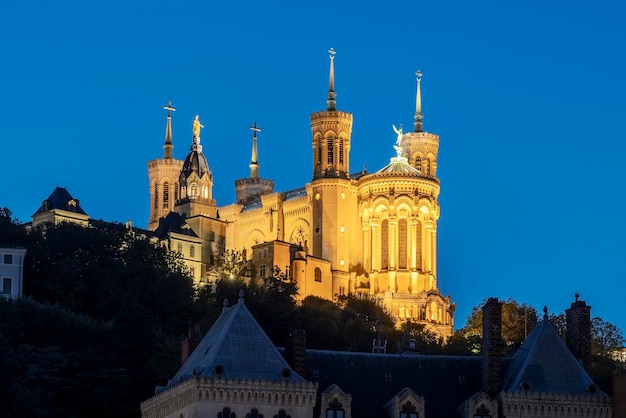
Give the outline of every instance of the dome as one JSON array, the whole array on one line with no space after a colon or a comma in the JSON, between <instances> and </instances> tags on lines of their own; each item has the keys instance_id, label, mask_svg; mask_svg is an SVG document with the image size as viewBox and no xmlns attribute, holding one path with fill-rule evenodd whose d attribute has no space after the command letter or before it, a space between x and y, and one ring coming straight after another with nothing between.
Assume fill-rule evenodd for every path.
<instances>
[{"instance_id":1,"label":"dome","mask_svg":"<svg viewBox=\"0 0 626 418\"><path fill-rule=\"evenodd\" d=\"M188 178L192 172L195 172L199 178L203 177L205 173L210 173L210 172L206 158L202 152L202 148L196 138L194 138L194 142L191 148L191 152L187 156L183 164L183 167L181 173L185 178Z\"/></svg>"},{"instance_id":2,"label":"dome","mask_svg":"<svg viewBox=\"0 0 626 418\"><path fill-rule=\"evenodd\" d=\"M404 157L393 157L388 165L376 172L379 173L395 173L416 174L420 174L420 171L413 167L408 163L408 159Z\"/></svg>"}]
</instances>

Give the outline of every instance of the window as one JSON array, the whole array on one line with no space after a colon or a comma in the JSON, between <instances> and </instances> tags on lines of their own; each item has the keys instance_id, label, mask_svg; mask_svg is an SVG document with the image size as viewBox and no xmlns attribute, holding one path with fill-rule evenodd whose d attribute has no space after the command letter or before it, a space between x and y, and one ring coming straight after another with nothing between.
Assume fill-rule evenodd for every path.
<instances>
[{"instance_id":1,"label":"window","mask_svg":"<svg viewBox=\"0 0 626 418\"><path fill-rule=\"evenodd\" d=\"M189 252L190 256L191 257L195 257L195 247L192 245L191 244Z\"/></svg>"},{"instance_id":2,"label":"window","mask_svg":"<svg viewBox=\"0 0 626 418\"><path fill-rule=\"evenodd\" d=\"M163 186L163 208L168 208L169 204L169 183L167 182L165 182Z\"/></svg>"},{"instance_id":3,"label":"window","mask_svg":"<svg viewBox=\"0 0 626 418\"><path fill-rule=\"evenodd\" d=\"M417 222L415 231L416 231L415 243L415 247L416 255L415 253L416 261L416 268L421 269L421 259L422 237L422 231L421 222Z\"/></svg>"},{"instance_id":4,"label":"window","mask_svg":"<svg viewBox=\"0 0 626 418\"><path fill-rule=\"evenodd\" d=\"M388 242L388 220L384 219L381 224L381 269L388 269L389 262L388 261L388 249L389 251Z\"/></svg>"},{"instance_id":5,"label":"window","mask_svg":"<svg viewBox=\"0 0 626 418\"><path fill-rule=\"evenodd\" d=\"M314 280L317 282L322 282L322 271L320 267L316 267L315 270L314 276Z\"/></svg>"},{"instance_id":6,"label":"window","mask_svg":"<svg viewBox=\"0 0 626 418\"><path fill-rule=\"evenodd\" d=\"M195 183L191 183L189 197L193 199L197 198L199 194L198 186L197 183L193 182Z\"/></svg>"},{"instance_id":7,"label":"window","mask_svg":"<svg viewBox=\"0 0 626 418\"><path fill-rule=\"evenodd\" d=\"M422 161L420 156L417 156L415 159L415 168L419 170L421 173L422 167Z\"/></svg>"},{"instance_id":8,"label":"window","mask_svg":"<svg viewBox=\"0 0 626 418\"><path fill-rule=\"evenodd\" d=\"M236 417L235 413L232 413L230 408L229 407L225 407L222 412L218 413L217 416L219 418L236 418Z\"/></svg>"},{"instance_id":9,"label":"window","mask_svg":"<svg viewBox=\"0 0 626 418\"><path fill-rule=\"evenodd\" d=\"M5 254L3 258L4 260L3 259L4 264L13 264L13 255L11 254Z\"/></svg>"},{"instance_id":10,"label":"window","mask_svg":"<svg viewBox=\"0 0 626 418\"><path fill-rule=\"evenodd\" d=\"M215 232L213 231L211 231L209 235L209 240L212 242L216 241L215 240Z\"/></svg>"},{"instance_id":11,"label":"window","mask_svg":"<svg viewBox=\"0 0 626 418\"><path fill-rule=\"evenodd\" d=\"M10 278L3 278L2 285L2 294L11 294L12 288L12 279Z\"/></svg>"},{"instance_id":12,"label":"window","mask_svg":"<svg viewBox=\"0 0 626 418\"><path fill-rule=\"evenodd\" d=\"M327 147L328 151L327 156L327 162L330 166L331 165L333 164L334 156L334 139L329 137Z\"/></svg>"},{"instance_id":13,"label":"window","mask_svg":"<svg viewBox=\"0 0 626 418\"><path fill-rule=\"evenodd\" d=\"M159 197L158 186L156 183L154 186L154 208L157 209L158 209Z\"/></svg>"},{"instance_id":14,"label":"window","mask_svg":"<svg viewBox=\"0 0 626 418\"><path fill-rule=\"evenodd\" d=\"M342 139L340 139L339 147L339 162L342 166L344 162L344 140Z\"/></svg>"},{"instance_id":15,"label":"window","mask_svg":"<svg viewBox=\"0 0 626 418\"><path fill-rule=\"evenodd\" d=\"M289 414L288 416L284 410L280 410L278 414L273 416L275 417L273 418L291 418Z\"/></svg>"},{"instance_id":16,"label":"window","mask_svg":"<svg viewBox=\"0 0 626 418\"><path fill-rule=\"evenodd\" d=\"M176 202L179 198L179 186L178 182L175 182L174 185L174 199Z\"/></svg>"},{"instance_id":17,"label":"window","mask_svg":"<svg viewBox=\"0 0 626 418\"><path fill-rule=\"evenodd\" d=\"M337 399L335 397L333 401L329 403L328 407L326 410L326 418L344 418L345 416L345 412L343 408L342 409L342 405Z\"/></svg>"},{"instance_id":18,"label":"window","mask_svg":"<svg viewBox=\"0 0 626 418\"><path fill-rule=\"evenodd\" d=\"M491 416L489 413L489 409L486 408L484 404L480 404L482 405L477 409L475 415L474 413L474 418L491 418Z\"/></svg>"},{"instance_id":19,"label":"window","mask_svg":"<svg viewBox=\"0 0 626 418\"><path fill-rule=\"evenodd\" d=\"M429 159L426 159L426 173L427 175L431 175L431 163Z\"/></svg>"},{"instance_id":20,"label":"window","mask_svg":"<svg viewBox=\"0 0 626 418\"><path fill-rule=\"evenodd\" d=\"M183 250L183 248L182 244L178 243L180 244L177 244L177 251L182 254Z\"/></svg>"},{"instance_id":21,"label":"window","mask_svg":"<svg viewBox=\"0 0 626 418\"><path fill-rule=\"evenodd\" d=\"M400 413L400 418L418 418L418 413L416 412L416 408L410 401L403 405L403 406Z\"/></svg>"},{"instance_id":22,"label":"window","mask_svg":"<svg viewBox=\"0 0 626 418\"><path fill-rule=\"evenodd\" d=\"M260 412L257 410L259 409L253 408L250 413L246 414L246 418L263 418L263 415L258 413Z\"/></svg>"},{"instance_id":23,"label":"window","mask_svg":"<svg viewBox=\"0 0 626 418\"><path fill-rule=\"evenodd\" d=\"M398 242L398 269L407 269L407 245L408 247L407 238L407 220L404 218L399 219Z\"/></svg>"},{"instance_id":24,"label":"window","mask_svg":"<svg viewBox=\"0 0 626 418\"><path fill-rule=\"evenodd\" d=\"M190 276L193 278L195 278L195 269L194 267L190 267Z\"/></svg>"},{"instance_id":25,"label":"window","mask_svg":"<svg viewBox=\"0 0 626 418\"><path fill-rule=\"evenodd\" d=\"M263 264L259 266L259 276L262 278L266 277L266 266L267 265Z\"/></svg>"},{"instance_id":26,"label":"window","mask_svg":"<svg viewBox=\"0 0 626 418\"><path fill-rule=\"evenodd\" d=\"M322 147L321 142L318 142L317 157L317 164L320 165L321 163Z\"/></svg>"},{"instance_id":27,"label":"window","mask_svg":"<svg viewBox=\"0 0 626 418\"><path fill-rule=\"evenodd\" d=\"M286 267L285 265L285 275L287 279L290 279L291 277L291 268L288 264Z\"/></svg>"}]
</instances>

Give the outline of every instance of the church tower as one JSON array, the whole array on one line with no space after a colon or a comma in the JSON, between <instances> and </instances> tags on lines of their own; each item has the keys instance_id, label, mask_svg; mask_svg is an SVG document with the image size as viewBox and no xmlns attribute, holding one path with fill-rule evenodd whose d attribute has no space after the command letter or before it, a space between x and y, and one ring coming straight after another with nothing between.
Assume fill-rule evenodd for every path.
<instances>
[{"instance_id":1,"label":"church tower","mask_svg":"<svg viewBox=\"0 0 626 418\"><path fill-rule=\"evenodd\" d=\"M254 121L254 125L249 128L253 131L253 140L251 162L249 166L250 168L250 177L241 179L235 181L236 195L237 203L244 204L248 204L264 195L273 193L274 184L273 180L261 178L259 176L258 147L257 146L257 133L262 131L261 130Z\"/></svg>"},{"instance_id":2,"label":"church tower","mask_svg":"<svg viewBox=\"0 0 626 418\"><path fill-rule=\"evenodd\" d=\"M367 282L366 290L381 300L395 318L415 324L421 324L444 338L451 337L453 329L454 305L449 297L443 297L437 287L436 230L440 212L438 198L440 189L439 180L435 175L439 137L422 131L421 96L420 88L421 74L418 70L414 132L403 134L402 129L392 126L397 136L394 148L396 153L388 165L375 173L359 177L359 197L363 250L363 270L367 273L361 281Z\"/></svg>"},{"instance_id":3,"label":"church tower","mask_svg":"<svg viewBox=\"0 0 626 418\"><path fill-rule=\"evenodd\" d=\"M199 117L197 114L192 125L193 136L190 151L185 160L179 176L180 189L179 198L176 203L176 211L187 218L199 215L215 218L217 217L216 202L212 197L213 177L208 165L207 159L202 152L202 146L200 142L200 131L203 126L199 121Z\"/></svg>"},{"instance_id":4,"label":"church tower","mask_svg":"<svg viewBox=\"0 0 626 418\"><path fill-rule=\"evenodd\" d=\"M437 161L439 142L439 136L434 134L428 133L423 131L423 117L421 107L421 83L422 73L418 70L416 73L417 86L415 111L414 118L414 131L405 134L402 140L402 146L404 150L404 155L412 166L419 170L424 175L436 179Z\"/></svg>"},{"instance_id":5,"label":"church tower","mask_svg":"<svg viewBox=\"0 0 626 418\"><path fill-rule=\"evenodd\" d=\"M167 117L164 150L164 155L162 159L156 159L148 162L148 170L150 189L150 215L148 225L148 229L153 231L158 227L160 218L165 216L173 210L176 201L179 197L179 175L183 165L183 161L174 159L172 152L173 148L172 137L171 112L176 111L168 101L168 105L163 107L167 112Z\"/></svg>"},{"instance_id":6,"label":"church tower","mask_svg":"<svg viewBox=\"0 0 626 418\"><path fill-rule=\"evenodd\" d=\"M346 294L350 288L350 264L360 258L356 252L358 245L352 238L358 229L358 221L354 214L357 210L357 194L356 181L350 180L349 169L349 156L353 114L337 110L336 105L334 85L334 61L335 51L330 49L330 70L327 109L310 115L312 135L313 155L313 178L311 183L312 199L312 255L331 261L334 294Z\"/></svg>"}]
</instances>

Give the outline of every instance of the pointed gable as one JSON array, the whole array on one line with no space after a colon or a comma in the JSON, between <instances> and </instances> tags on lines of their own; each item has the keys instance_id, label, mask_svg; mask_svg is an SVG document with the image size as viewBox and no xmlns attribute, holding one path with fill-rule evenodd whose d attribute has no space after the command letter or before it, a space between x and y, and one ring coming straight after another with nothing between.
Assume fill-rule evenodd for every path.
<instances>
[{"instance_id":1,"label":"pointed gable","mask_svg":"<svg viewBox=\"0 0 626 418\"><path fill-rule=\"evenodd\" d=\"M503 391L508 392L528 392L576 395L585 395L594 394L603 395L585 371L581 364L577 361L545 316L543 321L539 322L513 357L513 361L503 381Z\"/></svg>"},{"instance_id":2,"label":"pointed gable","mask_svg":"<svg viewBox=\"0 0 626 418\"><path fill-rule=\"evenodd\" d=\"M192 376L208 378L244 379L274 381L307 382L293 371L254 318L245 305L242 293L239 299L237 304L224 310L213 326L200 342L197 347L171 381L170 386L176 384Z\"/></svg>"}]
</instances>

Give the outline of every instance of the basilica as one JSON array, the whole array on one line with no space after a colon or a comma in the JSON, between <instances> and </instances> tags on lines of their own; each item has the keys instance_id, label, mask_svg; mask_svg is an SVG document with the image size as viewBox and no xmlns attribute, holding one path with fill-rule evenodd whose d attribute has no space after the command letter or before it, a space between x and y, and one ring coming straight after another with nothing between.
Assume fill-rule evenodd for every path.
<instances>
[{"instance_id":1,"label":"basilica","mask_svg":"<svg viewBox=\"0 0 626 418\"><path fill-rule=\"evenodd\" d=\"M259 177L256 123L252 128L253 140L249 177L235 181L236 201L219 207L212 194L215 179L201 146L201 124L197 115L193 122L191 148L184 161L173 158L171 122L173 107L168 104L163 158L147 162L150 187L150 216L148 228L172 249L181 253L197 283L210 281L217 256L225 252L238 252L253 263L255 277L266 277L276 268L296 281L301 299L311 295L329 299L348 294L374 298L384 305L400 323L407 321L422 324L445 339L452 334L455 304L437 288L437 222L440 211L438 200L440 185L437 173L439 136L423 130L421 106L421 72L417 72L416 102L413 132L404 132L394 126L397 137L394 156L387 165L375 172L350 172L353 115L337 108L334 78L334 51L331 49L327 109L310 114L312 138L311 181L300 188L283 192L275 191L273 180Z\"/></svg>"}]
</instances>

